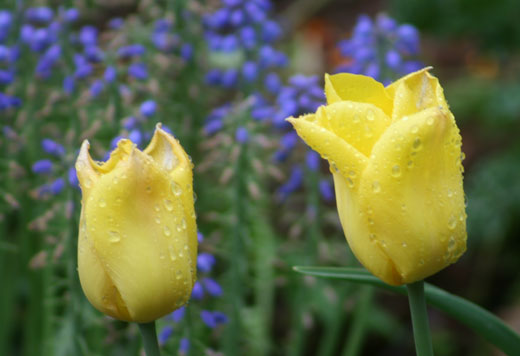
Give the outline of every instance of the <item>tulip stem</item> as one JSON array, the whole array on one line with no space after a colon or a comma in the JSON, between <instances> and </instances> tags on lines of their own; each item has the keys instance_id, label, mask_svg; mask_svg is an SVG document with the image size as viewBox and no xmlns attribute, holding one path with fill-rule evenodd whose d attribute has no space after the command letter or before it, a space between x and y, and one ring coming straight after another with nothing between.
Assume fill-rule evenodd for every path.
<instances>
[{"instance_id":1,"label":"tulip stem","mask_svg":"<svg viewBox=\"0 0 520 356\"><path fill-rule=\"evenodd\" d=\"M422 280L407 285L408 295L412 320L416 352L417 356L433 356L433 350L429 325L424 292L424 283Z\"/></svg>"},{"instance_id":2,"label":"tulip stem","mask_svg":"<svg viewBox=\"0 0 520 356\"><path fill-rule=\"evenodd\" d=\"M138 323L141 334L142 335L145 352L147 356L160 356L160 352L156 332L155 321L147 323Z\"/></svg>"}]
</instances>

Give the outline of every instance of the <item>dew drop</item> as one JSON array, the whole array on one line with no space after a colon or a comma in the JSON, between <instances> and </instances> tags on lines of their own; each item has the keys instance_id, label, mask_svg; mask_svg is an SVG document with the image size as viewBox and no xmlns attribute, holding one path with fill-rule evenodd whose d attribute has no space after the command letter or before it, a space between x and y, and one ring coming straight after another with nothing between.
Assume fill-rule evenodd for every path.
<instances>
[{"instance_id":1,"label":"dew drop","mask_svg":"<svg viewBox=\"0 0 520 356\"><path fill-rule=\"evenodd\" d=\"M176 280L180 280L182 277L182 273L179 269L176 273Z\"/></svg>"},{"instance_id":2,"label":"dew drop","mask_svg":"<svg viewBox=\"0 0 520 356\"><path fill-rule=\"evenodd\" d=\"M85 186L86 188L90 188L92 186L92 182L90 178L86 178L85 182Z\"/></svg>"},{"instance_id":3,"label":"dew drop","mask_svg":"<svg viewBox=\"0 0 520 356\"><path fill-rule=\"evenodd\" d=\"M422 147L422 142L420 138L418 137L416 138L415 138L412 144L412 148L415 150L420 150Z\"/></svg>"},{"instance_id":4,"label":"dew drop","mask_svg":"<svg viewBox=\"0 0 520 356\"><path fill-rule=\"evenodd\" d=\"M369 234L369 239L372 241L374 241L376 237L377 236L373 233Z\"/></svg>"},{"instance_id":5,"label":"dew drop","mask_svg":"<svg viewBox=\"0 0 520 356\"><path fill-rule=\"evenodd\" d=\"M169 251L170 260L173 261L175 261L177 258L174 247L173 245L170 245L168 249Z\"/></svg>"},{"instance_id":6,"label":"dew drop","mask_svg":"<svg viewBox=\"0 0 520 356\"><path fill-rule=\"evenodd\" d=\"M448 189L447 194L448 198L451 198L453 195L453 191L450 189Z\"/></svg>"},{"instance_id":7,"label":"dew drop","mask_svg":"<svg viewBox=\"0 0 520 356\"><path fill-rule=\"evenodd\" d=\"M429 126L432 126L434 124L435 118L432 116L428 117L428 118L426 122Z\"/></svg>"},{"instance_id":8,"label":"dew drop","mask_svg":"<svg viewBox=\"0 0 520 356\"><path fill-rule=\"evenodd\" d=\"M357 177L356 176L356 172L352 170L351 169L348 173L349 176L353 178Z\"/></svg>"},{"instance_id":9,"label":"dew drop","mask_svg":"<svg viewBox=\"0 0 520 356\"><path fill-rule=\"evenodd\" d=\"M375 193L379 193L381 190L380 183L378 181L374 181L372 184L372 191Z\"/></svg>"},{"instance_id":10,"label":"dew drop","mask_svg":"<svg viewBox=\"0 0 520 356\"><path fill-rule=\"evenodd\" d=\"M173 209L173 205L172 201L168 199L164 199L164 205L166 209L166 210L171 212Z\"/></svg>"},{"instance_id":11,"label":"dew drop","mask_svg":"<svg viewBox=\"0 0 520 356\"><path fill-rule=\"evenodd\" d=\"M448 249L451 253L455 247L456 243L454 238L455 237L451 236L448 242Z\"/></svg>"},{"instance_id":12,"label":"dew drop","mask_svg":"<svg viewBox=\"0 0 520 356\"><path fill-rule=\"evenodd\" d=\"M347 184L350 188L353 188L354 187L354 183L352 179L349 177L346 178Z\"/></svg>"},{"instance_id":13,"label":"dew drop","mask_svg":"<svg viewBox=\"0 0 520 356\"><path fill-rule=\"evenodd\" d=\"M147 186L146 189L146 193L150 194L152 191L152 187L151 186Z\"/></svg>"},{"instance_id":14,"label":"dew drop","mask_svg":"<svg viewBox=\"0 0 520 356\"><path fill-rule=\"evenodd\" d=\"M418 132L418 126L414 125L411 129L411 131L414 135L415 134Z\"/></svg>"},{"instance_id":15,"label":"dew drop","mask_svg":"<svg viewBox=\"0 0 520 356\"><path fill-rule=\"evenodd\" d=\"M399 165L394 165L392 168L392 176L395 178L397 178L401 176L401 170Z\"/></svg>"},{"instance_id":16,"label":"dew drop","mask_svg":"<svg viewBox=\"0 0 520 356\"><path fill-rule=\"evenodd\" d=\"M374 110L368 110L367 115L367 120L370 121L374 121L375 117L375 115L373 111Z\"/></svg>"},{"instance_id":17,"label":"dew drop","mask_svg":"<svg viewBox=\"0 0 520 356\"><path fill-rule=\"evenodd\" d=\"M409 160L407 163L407 167L410 169L413 168L414 164L413 160Z\"/></svg>"},{"instance_id":18,"label":"dew drop","mask_svg":"<svg viewBox=\"0 0 520 356\"><path fill-rule=\"evenodd\" d=\"M171 236L171 231L169 227L165 225L163 229L163 231L164 235L168 237Z\"/></svg>"},{"instance_id":19,"label":"dew drop","mask_svg":"<svg viewBox=\"0 0 520 356\"><path fill-rule=\"evenodd\" d=\"M161 220L159 216L156 216L154 220L155 220L156 224L160 224L161 222Z\"/></svg>"},{"instance_id":20,"label":"dew drop","mask_svg":"<svg viewBox=\"0 0 520 356\"><path fill-rule=\"evenodd\" d=\"M160 208L159 204L155 204L154 206L154 210L157 212L161 211L160 210Z\"/></svg>"},{"instance_id":21,"label":"dew drop","mask_svg":"<svg viewBox=\"0 0 520 356\"><path fill-rule=\"evenodd\" d=\"M117 177L114 177L113 180L113 184L116 185L120 182L119 181Z\"/></svg>"},{"instance_id":22,"label":"dew drop","mask_svg":"<svg viewBox=\"0 0 520 356\"><path fill-rule=\"evenodd\" d=\"M98 205L101 209L102 208L106 207L106 201L104 199L100 199Z\"/></svg>"},{"instance_id":23,"label":"dew drop","mask_svg":"<svg viewBox=\"0 0 520 356\"><path fill-rule=\"evenodd\" d=\"M454 230L457 224L457 220L454 215L451 215L448 221L448 227L450 230Z\"/></svg>"},{"instance_id":24,"label":"dew drop","mask_svg":"<svg viewBox=\"0 0 520 356\"><path fill-rule=\"evenodd\" d=\"M181 226L182 230L185 230L187 228L187 224L185 219L183 217L181 221Z\"/></svg>"},{"instance_id":25,"label":"dew drop","mask_svg":"<svg viewBox=\"0 0 520 356\"><path fill-rule=\"evenodd\" d=\"M120 241L120 236L119 232L112 230L109 231L109 236L108 238L109 242L114 243L116 243Z\"/></svg>"},{"instance_id":26,"label":"dew drop","mask_svg":"<svg viewBox=\"0 0 520 356\"><path fill-rule=\"evenodd\" d=\"M408 246L406 242L404 242L401 244L403 248L406 248Z\"/></svg>"},{"instance_id":27,"label":"dew drop","mask_svg":"<svg viewBox=\"0 0 520 356\"><path fill-rule=\"evenodd\" d=\"M174 195L178 197L179 196L182 194L182 189L176 182L172 182L171 187L171 189Z\"/></svg>"},{"instance_id":28,"label":"dew drop","mask_svg":"<svg viewBox=\"0 0 520 356\"><path fill-rule=\"evenodd\" d=\"M353 118L353 123L356 124L360 122L360 116L359 114L355 114Z\"/></svg>"},{"instance_id":29,"label":"dew drop","mask_svg":"<svg viewBox=\"0 0 520 356\"><path fill-rule=\"evenodd\" d=\"M339 170L334 162L333 164L332 162L331 166L331 170L335 173L339 172Z\"/></svg>"},{"instance_id":30,"label":"dew drop","mask_svg":"<svg viewBox=\"0 0 520 356\"><path fill-rule=\"evenodd\" d=\"M197 198L197 194L194 192L196 191L193 191L193 201L196 202L198 197Z\"/></svg>"},{"instance_id":31,"label":"dew drop","mask_svg":"<svg viewBox=\"0 0 520 356\"><path fill-rule=\"evenodd\" d=\"M370 218L368 220L369 225L374 225L374 220Z\"/></svg>"}]
</instances>

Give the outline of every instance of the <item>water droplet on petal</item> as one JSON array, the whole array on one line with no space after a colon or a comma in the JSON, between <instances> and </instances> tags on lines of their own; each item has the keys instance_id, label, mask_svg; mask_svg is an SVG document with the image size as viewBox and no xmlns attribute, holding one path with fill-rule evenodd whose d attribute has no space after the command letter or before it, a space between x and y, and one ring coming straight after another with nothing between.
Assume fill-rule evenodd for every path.
<instances>
[{"instance_id":1,"label":"water droplet on petal","mask_svg":"<svg viewBox=\"0 0 520 356\"><path fill-rule=\"evenodd\" d=\"M168 248L171 261L175 261L177 259L174 247L173 245L170 245Z\"/></svg>"},{"instance_id":2,"label":"water droplet on petal","mask_svg":"<svg viewBox=\"0 0 520 356\"><path fill-rule=\"evenodd\" d=\"M172 211L173 209L173 205L172 201L168 199L164 199L164 205L167 211Z\"/></svg>"},{"instance_id":3,"label":"water droplet on petal","mask_svg":"<svg viewBox=\"0 0 520 356\"><path fill-rule=\"evenodd\" d=\"M152 187L151 186L147 186L146 189L146 193L150 194L152 191Z\"/></svg>"},{"instance_id":4,"label":"water droplet on petal","mask_svg":"<svg viewBox=\"0 0 520 356\"><path fill-rule=\"evenodd\" d=\"M120 236L119 232L112 230L109 231L109 236L108 238L109 242L114 243L116 243L120 241Z\"/></svg>"},{"instance_id":5,"label":"water droplet on petal","mask_svg":"<svg viewBox=\"0 0 520 356\"><path fill-rule=\"evenodd\" d=\"M104 199L100 199L98 205L101 209L102 208L106 207L106 201Z\"/></svg>"},{"instance_id":6,"label":"water droplet on petal","mask_svg":"<svg viewBox=\"0 0 520 356\"><path fill-rule=\"evenodd\" d=\"M157 212L161 211L160 210L160 208L159 204L155 204L154 206L154 210Z\"/></svg>"},{"instance_id":7,"label":"water droplet on petal","mask_svg":"<svg viewBox=\"0 0 520 356\"><path fill-rule=\"evenodd\" d=\"M169 227L165 225L163 229L163 232L165 236L169 237L171 235L171 231Z\"/></svg>"},{"instance_id":8,"label":"water droplet on petal","mask_svg":"<svg viewBox=\"0 0 520 356\"><path fill-rule=\"evenodd\" d=\"M347 185L351 188L355 187L354 186L354 183L352 179L349 177L346 178Z\"/></svg>"},{"instance_id":9,"label":"water droplet on petal","mask_svg":"<svg viewBox=\"0 0 520 356\"><path fill-rule=\"evenodd\" d=\"M171 187L171 189L174 195L178 197L179 196L182 194L182 189L176 182L172 182Z\"/></svg>"},{"instance_id":10,"label":"water droplet on petal","mask_svg":"<svg viewBox=\"0 0 520 356\"><path fill-rule=\"evenodd\" d=\"M378 181L374 181L372 184L372 190L374 193L378 193L382 190L381 189L380 185Z\"/></svg>"},{"instance_id":11,"label":"water droplet on petal","mask_svg":"<svg viewBox=\"0 0 520 356\"><path fill-rule=\"evenodd\" d=\"M92 182L90 178L86 178L85 183L84 183L86 188L90 188L92 186Z\"/></svg>"},{"instance_id":12,"label":"water droplet on petal","mask_svg":"<svg viewBox=\"0 0 520 356\"><path fill-rule=\"evenodd\" d=\"M422 142L420 138L418 137L416 138L415 138L412 144L412 148L415 150L420 150L422 147Z\"/></svg>"},{"instance_id":13,"label":"water droplet on petal","mask_svg":"<svg viewBox=\"0 0 520 356\"><path fill-rule=\"evenodd\" d=\"M397 178L401 176L401 170L399 165L394 165L392 168L392 176L395 178Z\"/></svg>"},{"instance_id":14,"label":"water droplet on petal","mask_svg":"<svg viewBox=\"0 0 520 356\"><path fill-rule=\"evenodd\" d=\"M448 227L450 230L454 230L457 224L457 220L454 215L451 215L448 221Z\"/></svg>"},{"instance_id":15,"label":"water droplet on petal","mask_svg":"<svg viewBox=\"0 0 520 356\"><path fill-rule=\"evenodd\" d=\"M418 132L418 127L419 126L416 125L412 126L411 131L414 135L415 134Z\"/></svg>"},{"instance_id":16,"label":"water droplet on petal","mask_svg":"<svg viewBox=\"0 0 520 356\"><path fill-rule=\"evenodd\" d=\"M402 245L402 247L406 248L408 246L406 242L403 242Z\"/></svg>"},{"instance_id":17,"label":"water droplet on petal","mask_svg":"<svg viewBox=\"0 0 520 356\"><path fill-rule=\"evenodd\" d=\"M376 235L372 233L370 234L369 235L369 239L372 241L374 241L376 237Z\"/></svg>"},{"instance_id":18,"label":"water droplet on petal","mask_svg":"<svg viewBox=\"0 0 520 356\"><path fill-rule=\"evenodd\" d=\"M430 126L434 124L435 118L433 116L429 116L426 122L429 126Z\"/></svg>"}]
</instances>

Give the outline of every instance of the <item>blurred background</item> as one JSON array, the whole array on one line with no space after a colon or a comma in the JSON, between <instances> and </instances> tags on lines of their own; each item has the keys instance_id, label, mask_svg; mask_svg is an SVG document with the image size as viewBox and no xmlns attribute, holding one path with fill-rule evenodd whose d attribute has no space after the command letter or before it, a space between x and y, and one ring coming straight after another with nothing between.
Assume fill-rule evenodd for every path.
<instances>
[{"instance_id":1,"label":"blurred background","mask_svg":"<svg viewBox=\"0 0 520 356\"><path fill-rule=\"evenodd\" d=\"M0 282L0 355L139 355L143 350L136 325L119 322L98 313L83 297L76 270L76 244L81 196L73 164L83 138L91 141L91 153L103 161L120 138L127 137L144 149L157 121L175 135L193 159L199 234L198 278L189 305L157 321L163 355L343 355L415 355L407 301L404 297L338 280L318 279L294 273L293 265L359 266L346 244L336 211L333 186L327 163L305 146L283 119L311 112L324 103L323 73L348 72L369 75L386 84L423 66L433 66L432 73L439 78L462 133L467 203L468 250L457 263L427 280L433 284L480 304L520 331L520 241L516 239L520 229L520 50L520 1L428 0L355 1L351 0L183 0L169 1L129 0L37 1L0 1ZM493 347L448 316L430 308L435 355L500 355Z\"/></svg>"}]
</instances>

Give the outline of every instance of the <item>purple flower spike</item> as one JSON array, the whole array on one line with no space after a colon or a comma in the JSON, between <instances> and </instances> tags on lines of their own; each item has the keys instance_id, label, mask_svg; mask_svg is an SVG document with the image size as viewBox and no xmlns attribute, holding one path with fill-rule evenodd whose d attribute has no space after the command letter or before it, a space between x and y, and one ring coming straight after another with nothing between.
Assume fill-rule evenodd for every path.
<instances>
[{"instance_id":1,"label":"purple flower spike","mask_svg":"<svg viewBox=\"0 0 520 356\"><path fill-rule=\"evenodd\" d=\"M43 159L35 162L32 167L32 171L35 173L40 174L47 174L51 172L53 167L53 165L51 161L47 159Z\"/></svg>"},{"instance_id":2,"label":"purple flower spike","mask_svg":"<svg viewBox=\"0 0 520 356\"><path fill-rule=\"evenodd\" d=\"M140 109L141 114L146 117L150 117L154 115L156 112L156 105L155 101L151 100L147 100L141 104Z\"/></svg>"},{"instance_id":3,"label":"purple flower spike","mask_svg":"<svg viewBox=\"0 0 520 356\"><path fill-rule=\"evenodd\" d=\"M169 325L163 327L158 336L158 339L159 345L163 346L171 336L173 332L173 327Z\"/></svg>"},{"instance_id":4,"label":"purple flower spike","mask_svg":"<svg viewBox=\"0 0 520 356\"><path fill-rule=\"evenodd\" d=\"M61 145L50 139L44 139L41 141L41 145L44 151L49 154L56 156L61 156L65 154L65 148Z\"/></svg>"},{"instance_id":5,"label":"purple flower spike","mask_svg":"<svg viewBox=\"0 0 520 356\"><path fill-rule=\"evenodd\" d=\"M197 260L197 267L200 272L209 273L213 267L216 261L215 257L211 254L202 252L198 255Z\"/></svg>"}]
</instances>

